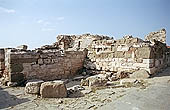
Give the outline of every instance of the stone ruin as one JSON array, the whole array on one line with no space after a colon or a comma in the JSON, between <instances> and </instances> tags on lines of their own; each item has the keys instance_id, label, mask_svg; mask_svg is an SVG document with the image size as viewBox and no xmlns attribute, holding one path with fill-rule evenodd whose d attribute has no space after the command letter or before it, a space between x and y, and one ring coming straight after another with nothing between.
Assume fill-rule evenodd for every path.
<instances>
[{"instance_id":1,"label":"stone ruin","mask_svg":"<svg viewBox=\"0 0 170 110\"><path fill-rule=\"evenodd\" d=\"M80 35L57 35L57 41L52 45L46 45L34 50L28 50L26 45L19 46L16 48L4 48L0 49L0 74L1 80L4 84L8 85L17 84L22 84L26 80L40 79L44 81L50 81L58 79L68 79L73 77L78 74L88 75L103 74L110 74L114 75L119 73L118 77L121 78L132 76L133 77L133 73L138 77L142 77L141 73L136 72L139 71L145 71L144 73L149 75L147 77L154 74L170 64L170 49L166 45L166 29L162 29L157 32L153 32L146 36L145 41L139 38L135 38L130 35L125 36L121 39L115 40L107 36L95 35L86 34Z\"/></svg>"}]
</instances>

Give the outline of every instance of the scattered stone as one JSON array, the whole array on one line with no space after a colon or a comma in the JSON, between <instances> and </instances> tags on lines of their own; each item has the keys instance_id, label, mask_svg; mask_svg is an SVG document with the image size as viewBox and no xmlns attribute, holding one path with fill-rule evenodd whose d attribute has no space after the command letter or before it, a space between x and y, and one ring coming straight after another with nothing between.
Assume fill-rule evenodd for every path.
<instances>
[{"instance_id":1,"label":"scattered stone","mask_svg":"<svg viewBox=\"0 0 170 110\"><path fill-rule=\"evenodd\" d=\"M85 90L85 88L79 85L75 85L75 86L68 88L67 89L68 94L72 94L76 92L80 92L79 91Z\"/></svg>"},{"instance_id":2,"label":"scattered stone","mask_svg":"<svg viewBox=\"0 0 170 110\"><path fill-rule=\"evenodd\" d=\"M88 86L89 85L89 81L85 79L82 79L81 82L81 86Z\"/></svg>"},{"instance_id":3,"label":"scattered stone","mask_svg":"<svg viewBox=\"0 0 170 110\"><path fill-rule=\"evenodd\" d=\"M67 97L67 90L65 85L63 81L57 80L59 81L54 81L46 82L42 83L40 89L40 94L42 98L63 98Z\"/></svg>"},{"instance_id":4,"label":"scattered stone","mask_svg":"<svg viewBox=\"0 0 170 110\"><path fill-rule=\"evenodd\" d=\"M116 74L116 78L119 79L128 78L129 76L129 72L122 71L118 71Z\"/></svg>"},{"instance_id":5,"label":"scattered stone","mask_svg":"<svg viewBox=\"0 0 170 110\"><path fill-rule=\"evenodd\" d=\"M25 87L25 92L29 94L40 94L40 88L41 84L45 81L36 79L34 80L32 80L28 81L28 82Z\"/></svg>"},{"instance_id":6,"label":"scattered stone","mask_svg":"<svg viewBox=\"0 0 170 110\"><path fill-rule=\"evenodd\" d=\"M130 78L145 78L145 79L150 77L149 73L145 70L143 69L141 70L139 70L131 74L130 73Z\"/></svg>"},{"instance_id":7,"label":"scattered stone","mask_svg":"<svg viewBox=\"0 0 170 110\"><path fill-rule=\"evenodd\" d=\"M115 76L113 75L107 79L109 79L109 81L115 81L119 79Z\"/></svg>"},{"instance_id":8,"label":"scattered stone","mask_svg":"<svg viewBox=\"0 0 170 110\"><path fill-rule=\"evenodd\" d=\"M88 80L88 84L90 84L87 86L92 87L96 87L105 86L106 85L108 80L105 76L100 74L101 75L97 75L93 76L87 78L86 80Z\"/></svg>"}]
</instances>

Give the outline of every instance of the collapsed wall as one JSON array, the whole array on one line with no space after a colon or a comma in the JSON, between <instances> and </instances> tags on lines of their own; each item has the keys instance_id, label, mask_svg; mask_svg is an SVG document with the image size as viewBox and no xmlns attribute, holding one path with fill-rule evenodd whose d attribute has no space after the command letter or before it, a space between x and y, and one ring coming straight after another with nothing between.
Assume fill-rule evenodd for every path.
<instances>
[{"instance_id":1,"label":"collapsed wall","mask_svg":"<svg viewBox=\"0 0 170 110\"><path fill-rule=\"evenodd\" d=\"M151 74L155 73L158 70L163 67L166 63L165 57L166 45L161 44L163 43L151 45L150 43L145 42L142 40L138 38L134 38L131 36L127 36L122 39L118 40L101 40L93 41L93 42L90 49L89 48L88 57L90 59L86 60L86 64L85 67L90 70L94 70L100 73L110 72L125 71L131 72L143 69L147 71Z\"/></svg>"},{"instance_id":2,"label":"collapsed wall","mask_svg":"<svg viewBox=\"0 0 170 110\"><path fill-rule=\"evenodd\" d=\"M149 74L153 74L158 71L162 68L166 66L168 64L169 58L167 54L167 48L165 43L166 39L166 33L165 29L161 29L161 30L157 32L153 32L146 36L146 40L144 42L143 40L138 38L134 38L131 36L126 36L121 39L117 40L112 39L106 36L104 38L103 36L86 34L85 36L81 37L77 37L77 39L71 44L76 44L71 47L73 47L77 49L82 49L87 48L88 52L87 58L85 61L84 66L89 74L89 72L90 72L95 74L100 73L124 71L132 72L143 69L147 71L148 71Z\"/></svg>"},{"instance_id":3,"label":"collapsed wall","mask_svg":"<svg viewBox=\"0 0 170 110\"><path fill-rule=\"evenodd\" d=\"M153 32L146 36L146 41L139 38L135 38L131 36L124 36L122 39L116 40L107 36L86 34L80 35L61 35L57 36L57 41L52 45L46 45L34 50L27 50L27 46L23 45L16 48L10 48L0 49L0 75L6 78L7 81L14 82L19 82L24 79L41 79L46 81L48 80L52 80L66 78L70 78L74 76L78 73L82 71L82 69L88 74L94 74L110 72L113 73L120 71L124 71L132 73L139 70L146 70L149 74L153 74L160 70L161 68L165 67L170 64L170 49L166 45L165 40L166 42L166 33L165 29L161 29L161 30L157 32Z\"/></svg>"}]
</instances>

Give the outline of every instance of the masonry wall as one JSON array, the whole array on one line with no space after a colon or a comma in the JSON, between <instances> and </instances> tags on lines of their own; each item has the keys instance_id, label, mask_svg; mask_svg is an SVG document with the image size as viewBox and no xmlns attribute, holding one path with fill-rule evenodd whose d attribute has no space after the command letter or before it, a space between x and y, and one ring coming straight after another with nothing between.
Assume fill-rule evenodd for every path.
<instances>
[{"instance_id":1,"label":"masonry wall","mask_svg":"<svg viewBox=\"0 0 170 110\"><path fill-rule=\"evenodd\" d=\"M0 76L2 76L2 74L5 68L5 54L4 49L0 49Z\"/></svg>"},{"instance_id":2,"label":"masonry wall","mask_svg":"<svg viewBox=\"0 0 170 110\"><path fill-rule=\"evenodd\" d=\"M61 51L49 51L47 52L10 52L9 72L10 76L10 81L12 82L16 82L22 78L23 76L23 74L26 79L32 79L36 78L46 80L51 80L65 78L70 78L75 75L78 71L82 69L85 57L86 57L86 52L84 51L65 51L64 53Z\"/></svg>"},{"instance_id":3,"label":"masonry wall","mask_svg":"<svg viewBox=\"0 0 170 110\"><path fill-rule=\"evenodd\" d=\"M159 70L164 66L166 65L167 61L165 57L166 45L165 45L162 43L158 42L153 45L150 45L150 43L146 43L141 40L137 38L128 37L117 41L111 40L101 40L93 41L93 43L91 46L91 48L89 48L88 57L84 66L89 70L94 70L100 73L104 73L107 71L113 72L122 71L127 71L132 72L138 70L143 69L147 70L150 74L152 74Z\"/></svg>"}]
</instances>

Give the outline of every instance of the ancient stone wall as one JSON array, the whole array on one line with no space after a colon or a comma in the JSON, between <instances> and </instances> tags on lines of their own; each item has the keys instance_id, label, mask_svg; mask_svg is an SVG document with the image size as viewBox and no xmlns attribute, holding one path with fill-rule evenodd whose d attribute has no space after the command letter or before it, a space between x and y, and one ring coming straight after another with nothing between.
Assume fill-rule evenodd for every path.
<instances>
[{"instance_id":1,"label":"ancient stone wall","mask_svg":"<svg viewBox=\"0 0 170 110\"><path fill-rule=\"evenodd\" d=\"M5 54L4 49L0 49L0 76L2 76L2 74L5 68Z\"/></svg>"},{"instance_id":2,"label":"ancient stone wall","mask_svg":"<svg viewBox=\"0 0 170 110\"><path fill-rule=\"evenodd\" d=\"M73 76L77 73L83 68L83 72L88 74L93 73L97 74L98 73L104 73L109 72L114 73L120 71L125 71L133 73L135 71L142 70L146 70L149 74L153 74L160 70L161 68L165 67L170 64L170 51L167 47L165 41L166 43L166 33L165 29L161 29L160 31L151 33L147 36L145 41L139 38L135 38L131 36L125 36L121 39L115 40L106 36L94 35L86 34L75 36L77 35L59 35L56 42L52 45L46 45L34 50L28 50L26 45L19 46L17 49L13 48L0 49L0 71L1 75L8 78L9 81L14 82L20 81L22 78L31 79L51 80L65 78L69 78Z\"/></svg>"},{"instance_id":3,"label":"ancient stone wall","mask_svg":"<svg viewBox=\"0 0 170 110\"><path fill-rule=\"evenodd\" d=\"M151 41L153 44L154 40L164 43L166 43L166 30L165 29L161 29L161 30L154 32L149 33L145 38L146 41Z\"/></svg>"},{"instance_id":4,"label":"ancient stone wall","mask_svg":"<svg viewBox=\"0 0 170 110\"><path fill-rule=\"evenodd\" d=\"M65 51L65 52L57 50L56 51L48 50L46 51L44 50L40 52L30 51L19 51L14 49L9 51L8 50L9 58L9 63L7 68L6 66L6 70L8 70L9 78L10 81L12 82L16 82L23 78L23 77L27 79L41 79L46 81L47 80L51 80L65 78L70 78L75 75L78 71L82 69L85 57L86 57L86 52L84 51Z\"/></svg>"},{"instance_id":5,"label":"ancient stone wall","mask_svg":"<svg viewBox=\"0 0 170 110\"><path fill-rule=\"evenodd\" d=\"M143 69L148 71L151 75L152 74L158 71L163 67L167 65L168 60L166 60L166 46L165 44L158 41L154 41L154 43L151 43L138 38L134 38L131 36L125 36L124 38L117 40L105 40L107 39L99 40L94 40L92 44L88 50L89 50L88 55L88 59L86 59L85 67L88 70L94 71L98 73L114 72L121 71L127 71L131 72Z\"/></svg>"}]
</instances>

